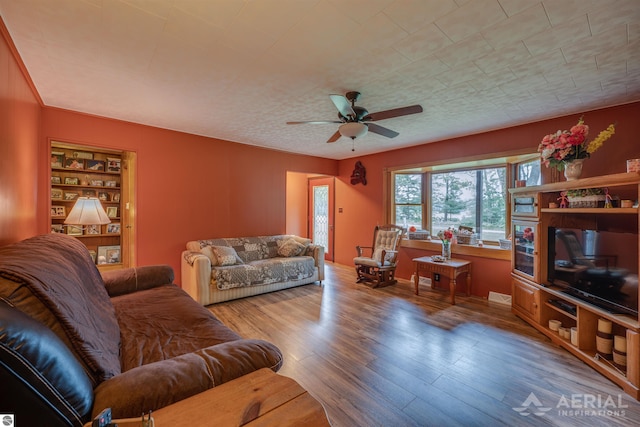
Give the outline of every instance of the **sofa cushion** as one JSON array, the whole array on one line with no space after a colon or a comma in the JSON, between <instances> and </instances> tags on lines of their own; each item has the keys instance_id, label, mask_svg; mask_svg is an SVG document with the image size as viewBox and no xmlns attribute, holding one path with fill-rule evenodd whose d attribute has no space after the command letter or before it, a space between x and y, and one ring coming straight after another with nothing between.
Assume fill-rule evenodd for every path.
<instances>
[{"instance_id":1,"label":"sofa cushion","mask_svg":"<svg viewBox=\"0 0 640 427\"><path fill-rule=\"evenodd\" d=\"M203 254L208 257L210 261L212 266L218 265L218 261L216 256L212 249L212 246L208 245L200 249L199 252Z\"/></svg>"},{"instance_id":2,"label":"sofa cushion","mask_svg":"<svg viewBox=\"0 0 640 427\"><path fill-rule=\"evenodd\" d=\"M0 280L0 295L23 312L49 327L74 351L87 370L95 384L120 373L120 331L113 308L100 274L85 245L73 237L56 233L37 236L0 248L0 276L8 280Z\"/></svg>"},{"instance_id":3,"label":"sofa cushion","mask_svg":"<svg viewBox=\"0 0 640 427\"><path fill-rule=\"evenodd\" d=\"M207 246L221 246L232 247L236 252L239 258L245 263L258 260L276 257L278 256L277 251L278 250L277 241L282 240L285 236L278 235L276 236L265 236L209 239L187 242L187 249L191 251L200 251Z\"/></svg>"},{"instance_id":4,"label":"sofa cushion","mask_svg":"<svg viewBox=\"0 0 640 427\"><path fill-rule=\"evenodd\" d=\"M112 299L116 314L122 333L122 371L124 372L142 365L171 358L224 342L236 340L242 338L218 320L210 311L198 304L185 292L175 285L168 284L162 286L114 297ZM177 337L174 339L167 339L167 337ZM167 310L169 303L171 308Z\"/></svg>"},{"instance_id":5,"label":"sofa cushion","mask_svg":"<svg viewBox=\"0 0 640 427\"><path fill-rule=\"evenodd\" d=\"M225 266L238 264L242 264L244 262L239 258L237 253L233 247L223 246L209 246L214 257L216 261L211 266Z\"/></svg>"},{"instance_id":6,"label":"sofa cushion","mask_svg":"<svg viewBox=\"0 0 640 427\"><path fill-rule=\"evenodd\" d=\"M278 255L285 257L293 257L299 255L305 250L306 246L292 238L282 241L278 241Z\"/></svg>"},{"instance_id":7,"label":"sofa cushion","mask_svg":"<svg viewBox=\"0 0 640 427\"><path fill-rule=\"evenodd\" d=\"M287 235L282 237L286 239L291 238L302 244L306 247L310 245L312 242L312 240L308 238L300 237L302 236L292 235Z\"/></svg>"},{"instance_id":8,"label":"sofa cushion","mask_svg":"<svg viewBox=\"0 0 640 427\"><path fill-rule=\"evenodd\" d=\"M241 265L212 268L212 280L219 290L230 289L239 287L254 286L304 279L313 276L316 270L314 258L305 256L283 258L279 257L255 261Z\"/></svg>"},{"instance_id":9,"label":"sofa cushion","mask_svg":"<svg viewBox=\"0 0 640 427\"><path fill-rule=\"evenodd\" d=\"M396 252L391 250L386 250L382 248L377 248L373 253L372 257L371 258L382 265L386 264L389 265L391 260L392 260L395 255ZM383 251L385 252L384 260L382 259Z\"/></svg>"}]
</instances>

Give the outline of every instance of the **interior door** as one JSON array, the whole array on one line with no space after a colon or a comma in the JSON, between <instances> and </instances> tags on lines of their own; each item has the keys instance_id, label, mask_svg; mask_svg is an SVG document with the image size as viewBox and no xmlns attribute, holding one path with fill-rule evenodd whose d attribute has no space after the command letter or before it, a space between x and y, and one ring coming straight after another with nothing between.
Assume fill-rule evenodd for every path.
<instances>
[{"instance_id":1,"label":"interior door","mask_svg":"<svg viewBox=\"0 0 640 427\"><path fill-rule=\"evenodd\" d=\"M314 243L324 246L325 250L325 261L334 261L334 177L324 177L322 178L313 178L309 179L309 228L309 235L312 239Z\"/></svg>"}]
</instances>

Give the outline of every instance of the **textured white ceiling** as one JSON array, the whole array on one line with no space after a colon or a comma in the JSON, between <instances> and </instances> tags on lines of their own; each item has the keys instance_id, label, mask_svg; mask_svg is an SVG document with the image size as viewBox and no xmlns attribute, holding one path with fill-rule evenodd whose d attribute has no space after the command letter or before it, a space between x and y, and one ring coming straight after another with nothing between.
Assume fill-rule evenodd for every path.
<instances>
[{"instance_id":1,"label":"textured white ceiling","mask_svg":"<svg viewBox=\"0 0 640 427\"><path fill-rule=\"evenodd\" d=\"M640 0L125 0L0 0L0 13L45 105L269 148L336 159L384 151L563 115L640 100ZM337 112L327 95L357 90L363 94L358 104L372 112L421 103L424 113L376 122L401 134L393 140L371 133L355 142L355 154L350 140L343 138L331 145L325 142L338 129L336 124L285 125L287 121L336 120ZM531 135L534 145L541 136Z\"/></svg>"}]
</instances>

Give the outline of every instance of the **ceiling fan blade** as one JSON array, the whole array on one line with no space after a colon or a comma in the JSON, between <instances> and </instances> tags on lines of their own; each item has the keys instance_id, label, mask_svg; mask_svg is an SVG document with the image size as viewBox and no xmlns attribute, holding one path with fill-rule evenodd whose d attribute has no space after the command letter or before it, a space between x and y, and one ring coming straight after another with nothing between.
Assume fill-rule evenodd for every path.
<instances>
[{"instance_id":1,"label":"ceiling fan blade","mask_svg":"<svg viewBox=\"0 0 640 427\"><path fill-rule=\"evenodd\" d=\"M362 120L367 121L373 121L382 120L402 116L424 112L421 105L413 105L405 107L387 110L375 113L372 113L364 117Z\"/></svg>"},{"instance_id":2,"label":"ceiling fan blade","mask_svg":"<svg viewBox=\"0 0 640 427\"><path fill-rule=\"evenodd\" d=\"M367 126L369 131L389 138L393 138L399 135L399 133L384 127L378 125L373 123L366 123Z\"/></svg>"},{"instance_id":3,"label":"ceiling fan blade","mask_svg":"<svg viewBox=\"0 0 640 427\"><path fill-rule=\"evenodd\" d=\"M291 125L302 124L325 124L340 123L344 123L341 121L336 121L338 120L334 121L297 121L287 122L285 123Z\"/></svg>"},{"instance_id":4,"label":"ceiling fan blade","mask_svg":"<svg viewBox=\"0 0 640 427\"><path fill-rule=\"evenodd\" d=\"M355 118L356 114L347 98L341 95L333 94L329 95L331 100L334 104L342 116Z\"/></svg>"},{"instance_id":5,"label":"ceiling fan blade","mask_svg":"<svg viewBox=\"0 0 640 427\"><path fill-rule=\"evenodd\" d=\"M341 136L340 132L338 131L336 131L329 139L327 142L328 143L332 143L337 141Z\"/></svg>"}]
</instances>

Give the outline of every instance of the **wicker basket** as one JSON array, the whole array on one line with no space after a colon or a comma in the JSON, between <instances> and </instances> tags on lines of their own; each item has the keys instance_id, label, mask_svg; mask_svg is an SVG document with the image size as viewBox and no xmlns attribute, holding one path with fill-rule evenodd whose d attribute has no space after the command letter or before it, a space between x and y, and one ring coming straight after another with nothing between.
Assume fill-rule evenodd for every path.
<instances>
[{"instance_id":1,"label":"wicker basket","mask_svg":"<svg viewBox=\"0 0 640 427\"><path fill-rule=\"evenodd\" d=\"M473 233L473 229L474 228L462 225L458 227L458 231L456 234L456 240L458 244L469 245L475 245L477 242L477 236Z\"/></svg>"},{"instance_id":2,"label":"wicker basket","mask_svg":"<svg viewBox=\"0 0 640 427\"><path fill-rule=\"evenodd\" d=\"M456 236L458 245L459 244L468 245L473 245L477 244L477 237L474 235L460 235L460 234Z\"/></svg>"},{"instance_id":3,"label":"wicker basket","mask_svg":"<svg viewBox=\"0 0 640 427\"><path fill-rule=\"evenodd\" d=\"M599 336L596 336L596 348L598 353L608 360L612 359L613 342L613 338L607 338Z\"/></svg>"},{"instance_id":4,"label":"wicker basket","mask_svg":"<svg viewBox=\"0 0 640 427\"><path fill-rule=\"evenodd\" d=\"M593 208L604 207L606 199L606 195L592 195L590 196L582 196L578 197L572 196L567 196L569 203L569 208Z\"/></svg>"},{"instance_id":5,"label":"wicker basket","mask_svg":"<svg viewBox=\"0 0 640 427\"><path fill-rule=\"evenodd\" d=\"M411 240L426 240L430 239L430 235L429 231L423 230L417 230L419 231L412 232L408 232L408 239Z\"/></svg>"},{"instance_id":6,"label":"wicker basket","mask_svg":"<svg viewBox=\"0 0 640 427\"><path fill-rule=\"evenodd\" d=\"M627 365L627 359L626 352L621 352L614 349L613 350L613 360L615 365L620 369L625 369Z\"/></svg>"},{"instance_id":7,"label":"wicker basket","mask_svg":"<svg viewBox=\"0 0 640 427\"><path fill-rule=\"evenodd\" d=\"M468 245L470 242L471 235L457 235L456 237L458 245L459 244L464 244Z\"/></svg>"},{"instance_id":8,"label":"wicker basket","mask_svg":"<svg viewBox=\"0 0 640 427\"><path fill-rule=\"evenodd\" d=\"M499 239L500 248L503 249L511 250L512 246L512 241L508 239Z\"/></svg>"}]
</instances>

